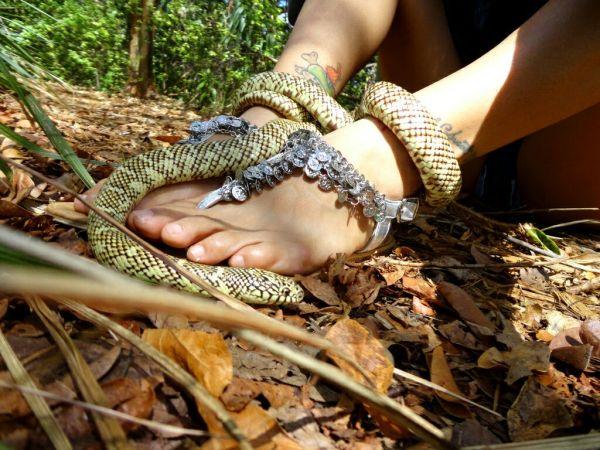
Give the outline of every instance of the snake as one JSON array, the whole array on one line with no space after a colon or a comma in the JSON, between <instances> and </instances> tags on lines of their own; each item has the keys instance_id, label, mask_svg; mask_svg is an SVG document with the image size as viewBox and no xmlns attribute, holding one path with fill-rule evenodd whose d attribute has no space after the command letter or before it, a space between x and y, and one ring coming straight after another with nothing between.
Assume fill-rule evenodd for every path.
<instances>
[{"instance_id":1,"label":"snake","mask_svg":"<svg viewBox=\"0 0 600 450\"><path fill-rule=\"evenodd\" d=\"M250 78L237 91L233 100L234 110L238 113L251 106L261 104L270 107L286 118L272 121L250 134L223 141L194 144L181 143L164 148L157 148L128 159L109 176L96 198L95 206L122 224L126 223L127 215L143 197L153 190L166 185L224 176L244 169L278 153L292 132L302 129L327 132L342 128L356 119L321 88L310 81L292 74L272 72L266 72ZM89 216L88 235L91 250L99 262L123 273L151 283L168 285L186 291L207 296L207 292L161 260L154 256L92 211ZM303 297L303 288L291 278L261 269L206 265L169 255L172 260L220 291L247 303L273 305L300 302ZM424 109L412 106L411 119L421 125L420 132L413 135L399 134L423 177L426 189L432 204L439 205L452 199L460 187L460 171L450 149L442 146L432 152L430 143L440 137L435 123ZM393 86L375 84L369 87L357 112L357 117L372 115L380 119L394 131L406 126L405 121L392 106L402 93ZM455 176L458 169L458 188Z\"/></svg>"}]
</instances>

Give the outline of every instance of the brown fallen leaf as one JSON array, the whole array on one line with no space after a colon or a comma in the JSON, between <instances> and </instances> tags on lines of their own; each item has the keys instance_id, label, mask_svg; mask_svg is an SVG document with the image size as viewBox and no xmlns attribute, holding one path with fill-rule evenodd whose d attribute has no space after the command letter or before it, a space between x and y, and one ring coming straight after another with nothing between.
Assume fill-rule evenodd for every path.
<instances>
[{"instance_id":1,"label":"brown fallen leaf","mask_svg":"<svg viewBox=\"0 0 600 450\"><path fill-rule=\"evenodd\" d=\"M495 328L494 324L486 317L475 303L471 295L459 287L448 282L443 281L438 284L438 289L462 319L468 323L471 322L482 327L488 328L490 330L494 330Z\"/></svg>"},{"instance_id":2,"label":"brown fallen leaf","mask_svg":"<svg viewBox=\"0 0 600 450\"><path fill-rule=\"evenodd\" d=\"M542 439L551 434L554 430L571 427L574 425L572 416L563 399L556 394L553 390L542 385L536 381L534 377L530 377L524 384L517 398L507 413L508 428L511 439L516 442L529 440Z\"/></svg>"},{"instance_id":3,"label":"brown fallen leaf","mask_svg":"<svg viewBox=\"0 0 600 450\"><path fill-rule=\"evenodd\" d=\"M384 263L375 267L380 276L385 280L386 286L390 286L396 284L400 280L401 280L405 272L405 270L402 266L391 264Z\"/></svg>"},{"instance_id":4,"label":"brown fallen leaf","mask_svg":"<svg viewBox=\"0 0 600 450\"><path fill-rule=\"evenodd\" d=\"M197 380L201 382L211 394L217 397L221 395L225 387L231 382L233 375L231 354L222 336L218 333L208 333L194 330L146 329L141 338L168 356L195 376Z\"/></svg>"},{"instance_id":5,"label":"brown fallen leaf","mask_svg":"<svg viewBox=\"0 0 600 450\"><path fill-rule=\"evenodd\" d=\"M426 300L422 300L415 296L412 301L412 309L415 314L418 314L431 317L435 317L436 313L427 302Z\"/></svg>"},{"instance_id":6,"label":"brown fallen leaf","mask_svg":"<svg viewBox=\"0 0 600 450\"><path fill-rule=\"evenodd\" d=\"M328 330L326 337L340 350L349 356L369 374L378 392L386 393L392 381L394 367L388 356L388 353L381 343L369 333L368 329L352 319L341 319ZM400 438L410 436L409 432L393 423L379 412L366 405L364 406L378 424L382 432L391 438ZM333 354L327 354L340 368L358 381L365 382L364 376L344 360Z\"/></svg>"},{"instance_id":7,"label":"brown fallen leaf","mask_svg":"<svg viewBox=\"0 0 600 450\"><path fill-rule=\"evenodd\" d=\"M166 142L170 144L174 144L184 139L180 136L164 135L157 135L159 136L154 136L153 138L159 141Z\"/></svg>"},{"instance_id":8,"label":"brown fallen leaf","mask_svg":"<svg viewBox=\"0 0 600 450\"><path fill-rule=\"evenodd\" d=\"M393 374L393 365L388 356L387 352L381 343L369 333L367 329L353 319L342 319L332 326L325 335L336 347L350 357L370 375L377 389L381 392L386 392L392 380ZM362 382L366 381L363 376L357 370L344 360L333 354L328 353L329 357L343 370L354 378Z\"/></svg>"},{"instance_id":9,"label":"brown fallen leaf","mask_svg":"<svg viewBox=\"0 0 600 450\"><path fill-rule=\"evenodd\" d=\"M238 377L234 377L233 381L226 387L220 398L226 408L230 411L238 412L244 409L248 403L258 396L262 392L257 382L243 378Z\"/></svg>"},{"instance_id":10,"label":"brown fallen leaf","mask_svg":"<svg viewBox=\"0 0 600 450\"><path fill-rule=\"evenodd\" d=\"M287 436L284 431L273 417L254 403L250 403L240 412L231 414L232 418L240 429L250 441L251 445L258 450L302 450L301 446L297 444L294 440ZM212 420L208 419L207 424L210 433L218 437L212 438L199 448L203 450L225 450L238 448L237 442L228 437L220 422L214 419Z\"/></svg>"},{"instance_id":11,"label":"brown fallen leaf","mask_svg":"<svg viewBox=\"0 0 600 450\"><path fill-rule=\"evenodd\" d=\"M108 399L108 407L117 409L122 412L126 413L139 418L147 418L151 415L156 397L151 383L144 379L136 380L129 378L120 378L112 380L101 385ZM138 429L140 425L129 422L124 422L123 425L126 430Z\"/></svg>"},{"instance_id":12,"label":"brown fallen leaf","mask_svg":"<svg viewBox=\"0 0 600 450\"><path fill-rule=\"evenodd\" d=\"M464 396L455 381L452 373L448 365L442 346L437 346L432 352L430 366L431 381L441 386L454 393ZM441 400L441 403L445 410L454 415L463 418L468 418L472 416L469 410L460 400L439 391L435 391L435 395Z\"/></svg>"},{"instance_id":13,"label":"brown fallen leaf","mask_svg":"<svg viewBox=\"0 0 600 450\"><path fill-rule=\"evenodd\" d=\"M300 283L316 298L331 306L336 306L341 304L341 301L333 287L328 283L322 281L315 277L310 276L298 276Z\"/></svg>"},{"instance_id":14,"label":"brown fallen leaf","mask_svg":"<svg viewBox=\"0 0 600 450\"><path fill-rule=\"evenodd\" d=\"M404 290L418 297L427 301L431 301L434 303L439 303L436 287L430 284L422 278L418 278L414 277L404 276L402 279L402 286Z\"/></svg>"},{"instance_id":15,"label":"brown fallen leaf","mask_svg":"<svg viewBox=\"0 0 600 450\"><path fill-rule=\"evenodd\" d=\"M7 219L15 217L28 217L32 216L32 213L12 202L7 200L0 199L0 219Z\"/></svg>"},{"instance_id":16,"label":"brown fallen leaf","mask_svg":"<svg viewBox=\"0 0 600 450\"><path fill-rule=\"evenodd\" d=\"M550 364L550 348L544 342L520 342L514 346L511 350L503 352L494 347L492 347L483 353L478 360L478 366L482 368L491 368L503 365L508 365L508 372L506 378L506 383L510 385L519 379L530 375L534 372L546 372Z\"/></svg>"}]
</instances>

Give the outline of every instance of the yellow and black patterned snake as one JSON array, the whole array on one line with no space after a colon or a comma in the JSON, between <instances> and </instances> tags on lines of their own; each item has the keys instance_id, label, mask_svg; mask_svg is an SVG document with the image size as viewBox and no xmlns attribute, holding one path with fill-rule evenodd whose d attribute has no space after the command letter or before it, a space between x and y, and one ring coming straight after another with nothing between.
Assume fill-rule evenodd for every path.
<instances>
[{"instance_id":1,"label":"yellow and black patterned snake","mask_svg":"<svg viewBox=\"0 0 600 450\"><path fill-rule=\"evenodd\" d=\"M299 129L316 130L316 126L304 121L312 116L323 131L328 132L353 122L353 117L320 88L308 81L289 74L267 72L253 77L242 85L236 96L235 105L238 111L256 104L269 106L292 120L282 119L271 122L251 134L225 141L196 144L177 144L167 148L159 148L129 159L110 176L96 199L96 206L124 224L128 213L147 193L161 186L183 182L223 176L244 169L278 153L290 134ZM460 171L446 138L426 111L405 91L389 83L376 83L368 88L358 112L359 116L372 115L381 120L399 136L422 175L429 203L435 206L443 204L454 198L460 187ZM204 293L200 288L153 256L118 230L92 212L89 219L88 233L91 248L99 261L124 273L150 282L170 285L187 291ZM204 265L173 257L178 263L221 291L248 303L277 304L299 302L303 296L302 288L290 278L260 269L248 269Z\"/></svg>"}]
</instances>

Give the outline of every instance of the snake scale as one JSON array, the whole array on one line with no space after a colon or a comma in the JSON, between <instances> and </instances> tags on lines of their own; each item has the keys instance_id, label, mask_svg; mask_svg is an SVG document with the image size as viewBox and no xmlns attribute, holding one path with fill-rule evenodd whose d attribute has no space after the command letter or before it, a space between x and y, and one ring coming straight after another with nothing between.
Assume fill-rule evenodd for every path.
<instances>
[{"instance_id":1,"label":"snake scale","mask_svg":"<svg viewBox=\"0 0 600 450\"><path fill-rule=\"evenodd\" d=\"M268 72L252 77L239 90L234 102L237 113L257 103L269 106L291 120L282 119L271 122L249 135L225 141L197 144L176 144L168 148L159 148L129 159L110 176L96 199L96 206L123 224L129 212L150 191L165 185L222 176L244 169L278 153L290 133L300 129L331 131L351 123L354 118L319 87L308 81L290 74ZM124 273L149 282L164 284L192 292L204 293L200 288L153 256L91 211L89 220L88 233L92 251L100 262ZM301 287L290 278L259 269L247 269L197 264L181 258L172 257L178 263L221 291L248 303L275 304L298 302L304 297ZM402 136L404 143L423 176L429 200L434 205L442 204L452 198L460 187L460 171L456 182L457 164L449 148L442 146L432 151L430 143L438 137L438 131L434 121L421 109L416 108L414 115L408 114L409 119L422 124L421 131L411 136ZM402 127L407 115L400 117L392 107L402 93L387 85L382 92L376 83L369 88L359 111L361 115L369 114L379 118L394 131ZM318 122L316 126L305 121L311 116Z\"/></svg>"}]
</instances>

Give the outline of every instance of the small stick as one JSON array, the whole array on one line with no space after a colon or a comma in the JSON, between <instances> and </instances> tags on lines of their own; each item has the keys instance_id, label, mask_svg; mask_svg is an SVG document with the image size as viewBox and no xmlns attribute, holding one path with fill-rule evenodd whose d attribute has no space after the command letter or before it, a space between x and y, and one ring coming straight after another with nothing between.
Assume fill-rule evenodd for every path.
<instances>
[{"instance_id":1,"label":"small stick","mask_svg":"<svg viewBox=\"0 0 600 450\"><path fill-rule=\"evenodd\" d=\"M396 378L403 378L409 381L420 384L455 398L487 412L504 420L506 418L495 411L477 403L461 395L451 391L437 384L413 374L394 367L394 371L393 373Z\"/></svg>"}]
</instances>

